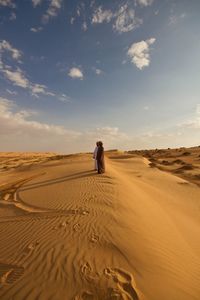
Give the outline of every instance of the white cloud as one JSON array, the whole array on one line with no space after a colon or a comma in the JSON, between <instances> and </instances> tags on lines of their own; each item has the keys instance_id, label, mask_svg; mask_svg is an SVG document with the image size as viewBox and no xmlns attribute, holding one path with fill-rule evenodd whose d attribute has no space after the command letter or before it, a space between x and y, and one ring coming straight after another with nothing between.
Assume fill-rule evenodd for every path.
<instances>
[{"instance_id":1,"label":"white cloud","mask_svg":"<svg viewBox=\"0 0 200 300\"><path fill-rule=\"evenodd\" d=\"M29 86L29 82L27 78L25 76L20 68L16 68L18 69L15 71L7 70L9 69L4 69L3 72L4 76L14 84L14 85L19 86L23 88L27 88Z\"/></svg>"},{"instance_id":2,"label":"white cloud","mask_svg":"<svg viewBox=\"0 0 200 300\"><path fill-rule=\"evenodd\" d=\"M108 23L114 20L113 27L113 29L117 32L121 33L128 32L135 29L140 26L143 22L144 21L140 18L136 17L135 12L136 11L127 4L123 4L116 12L112 12L111 10L105 10L100 6L95 10L93 14L91 23L94 24Z\"/></svg>"},{"instance_id":3,"label":"white cloud","mask_svg":"<svg viewBox=\"0 0 200 300\"><path fill-rule=\"evenodd\" d=\"M81 13L81 8L79 7L77 7L77 11L76 12L78 17L80 17Z\"/></svg>"},{"instance_id":4,"label":"white cloud","mask_svg":"<svg viewBox=\"0 0 200 300\"><path fill-rule=\"evenodd\" d=\"M51 17L56 17L58 15L59 11L61 8L63 0L50 0L50 3L48 8L46 12L43 16L42 19L44 23L47 23Z\"/></svg>"},{"instance_id":5,"label":"white cloud","mask_svg":"<svg viewBox=\"0 0 200 300\"><path fill-rule=\"evenodd\" d=\"M30 88L32 92L32 94L37 97L38 97L38 94L41 94L49 96L56 96L55 94L47 90L47 87L45 85L37 84L30 84Z\"/></svg>"},{"instance_id":6,"label":"white cloud","mask_svg":"<svg viewBox=\"0 0 200 300\"><path fill-rule=\"evenodd\" d=\"M109 23L113 17L113 14L111 10L103 10L101 6L99 6L95 11L93 14L92 19L92 24L96 24L97 23L99 24L105 22Z\"/></svg>"},{"instance_id":7,"label":"white cloud","mask_svg":"<svg viewBox=\"0 0 200 300\"><path fill-rule=\"evenodd\" d=\"M12 136L25 138L27 141L27 138L31 140L34 137L38 139L38 141L45 137L50 139L54 137L70 138L71 140L77 137L81 134L75 131L69 130L61 126L54 125L36 121L29 119L36 114L35 112L23 110L18 110L17 112L13 112L13 108L16 107L13 102L7 99L0 97L0 132L1 136L9 136L12 140Z\"/></svg>"},{"instance_id":8,"label":"white cloud","mask_svg":"<svg viewBox=\"0 0 200 300\"><path fill-rule=\"evenodd\" d=\"M0 97L0 125L1 147L1 151L56 151L64 153L79 152L93 150L96 140L102 140L104 144L105 149L118 148L125 150L138 149L157 148L176 147L182 145L189 146L194 145L199 143L199 139L200 119L192 122L187 122L178 127L171 127L164 130L148 128L150 129L146 132L141 132L135 136L130 136L123 132L118 127L106 126L100 126L96 128L91 128L87 130L75 131L68 129L63 126L56 125L37 120L36 117L42 117L38 112L18 108L13 102L8 99ZM200 114L198 104L196 110L197 118ZM62 94L64 98L68 96Z\"/></svg>"},{"instance_id":9,"label":"white cloud","mask_svg":"<svg viewBox=\"0 0 200 300\"><path fill-rule=\"evenodd\" d=\"M144 40L136 43L133 43L130 48L129 48L127 53L129 57L130 57L133 64L134 64L141 70L145 67L149 66L150 62L150 57L149 53L150 51L150 47L148 47L154 43L156 39L155 38L151 38L145 41Z\"/></svg>"},{"instance_id":10,"label":"white cloud","mask_svg":"<svg viewBox=\"0 0 200 300\"><path fill-rule=\"evenodd\" d=\"M34 83L33 83L27 78L22 70L18 67L14 70L9 66L4 64L2 58L3 54L9 52L7 53L11 53L12 58L18 62L22 62L18 59L20 59L22 55L22 52L12 47L10 43L4 40L0 43L0 70L6 78L16 86L18 86L28 90L31 91L32 95L38 97L38 94L42 94L48 96L56 96L55 93L50 92L45 85Z\"/></svg>"},{"instance_id":11,"label":"white cloud","mask_svg":"<svg viewBox=\"0 0 200 300\"><path fill-rule=\"evenodd\" d=\"M17 95L17 92L15 91L11 91L10 89L6 89L7 93L9 93L11 95Z\"/></svg>"},{"instance_id":12,"label":"white cloud","mask_svg":"<svg viewBox=\"0 0 200 300\"><path fill-rule=\"evenodd\" d=\"M16 6L13 0L0 0L0 6L11 7L11 8L15 8Z\"/></svg>"},{"instance_id":13,"label":"white cloud","mask_svg":"<svg viewBox=\"0 0 200 300\"><path fill-rule=\"evenodd\" d=\"M148 6L152 5L152 4L154 0L137 0L138 4L142 6Z\"/></svg>"},{"instance_id":14,"label":"white cloud","mask_svg":"<svg viewBox=\"0 0 200 300\"><path fill-rule=\"evenodd\" d=\"M41 27L34 27L30 28L30 32L31 31L35 33L39 32L43 30L43 27L39 26Z\"/></svg>"},{"instance_id":15,"label":"white cloud","mask_svg":"<svg viewBox=\"0 0 200 300\"><path fill-rule=\"evenodd\" d=\"M109 142L109 140L115 140L121 138L128 138L128 136L124 133L120 132L119 128L117 127L113 127L108 126L104 127L100 127L95 130L95 133L97 137L97 139L102 140Z\"/></svg>"},{"instance_id":16,"label":"white cloud","mask_svg":"<svg viewBox=\"0 0 200 300\"><path fill-rule=\"evenodd\" d=\"M1 151L58 151L64 153L76 152L92 150L95 143L98 139L103 141L106 149L116 147L117 143L128 141L129 139L126 134L120 132L119 128L106 126L88 130L76 131L70 130L64 127L33 120L36 112L20 109L10 100L0 97L0 126L1 144L2 146ZM67 96L64 93L63 96Z\"/></svg>"},{"instance_id":17,"label":"white cloud","mask_svg":"<svg viewBox=\"0 0 200 300\"><path fill-rule=\"evenodd\" d=\"M22 52L15 48L11 46L11 44L5 40L4 40L0 42L0 61L2 61L2 58L1 58L4 51L7 51L11 53L13 59L20 61L19 60L22 55Z\"/></svg>"},{"instance_id":18,"label":"white cloud","mask_svg":"<svg viewBox=\"0 0 200 300\"><path fill-rule=\"evenodd\" d=\"M60 101L66 103L71 102L71 101L70 97L65 94L61 94L58 98Z\"/></svg>"},{"instance_id":19,"label":"white cloud","mask_svg":"<svg viewBox=\"0 0 200 300\"><path fill-rule=\"evenodd\" d=\"M95 72L97 75L101 75L103 72L103 71L97 68L96 67Z\"/></svg>"},{"instance_id":20,"label":"white cloud","mask_svg":"<svg viewBox=\"0 0 200 300\"><path fill-rule=\"evenodd\" d=\"M118 148L120 144L123 145L130 141L130 137L125 133L121 132L119 128L117 127L105 126L101 126L103 127L98 127L94 129L91 129L87 131L82 133L83 134L85 143L89 145L93 145L97 140L99 140L103 141L104 144L106 149L113 148Z\"/></svg>"},{"instance_id":21,"label":"white cloud","mask_svg":"<svg viewBox=\"0 0 200 300\"><path fill-rule=\"evenodd\" d=\"M82 25L82 27L83 31L87 31L88 27L86 21L84 21Z\"/></svg>"},{"instance_id":22,"label":"white cloud","mask_svg":"<svg viewBox=\"0 0 200 300\"><path fill-rule=\"evenodd\" d=\"M25 76L23 72L20 68L16 68L18 69L16 71L12 71L7 69L3 69L3 73L5 77L9 80L16 86L17 86L21 87L25 89L29 89L34 96L38 97L38 94L42 94L48 96L56 96L55 94L47 90L47 87L44 85L38 84L34 84L29 81Z\"/></svg>"},{"instance_id":23,"label":"white cloud","mask_svg":"<svg viewBox=\"0 0 200 300\"><path fill-rule=\"evenodd\" d=\"M83 72L78 68L72 67L74 68L71 68L68 74L71 78L78 79L83 79Z\"/></svg>"},{"instance_id":24,"label":"white cloud","mask_svg":"<svg viewBox=\"0 0 200 300\"><path fill-rule=\"evenodd\" d=\"M73 25L75 21L75 17L71 17L70 22L71 25Z\"/></svg>"},{"instance_id":25,"label":"white cloud","mask_svg":"<svg viewBox=\"0 0 200 300\"><path fill-rule=\"evenodd\" d=\"M113 28L120 33L128 32L135 29L140 26L143 22L142 19L139 18L135 16L135 12L134 9L129 8L127 4L121 6L118 12L115 14L116 18L116 19L113 25Z\"/></svg>"},{"instance_id":26,"label":"white cloud","mask_svg":"<svg viewBox=\"0 0 200 300\"><path fill-rule=\"evenodd\" d=\"M37 6L40 5L43 0L32 0L32 3L35 8Z\"/></svg>"}]
</instances>

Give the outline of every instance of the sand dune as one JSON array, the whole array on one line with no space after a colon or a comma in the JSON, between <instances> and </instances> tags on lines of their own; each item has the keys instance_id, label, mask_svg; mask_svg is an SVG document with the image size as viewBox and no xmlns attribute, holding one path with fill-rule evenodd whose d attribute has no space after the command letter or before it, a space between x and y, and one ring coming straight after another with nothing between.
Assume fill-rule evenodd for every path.
<instances>
[{"instance_id":1,"label":"sand dune","mask_svg":"<svg viewBox=\"0 0 200 300\"><path fill-rule=\"evenodd\" d=\"M194 147L186 148L184 147L172 149L171 148L165 149L160 149L128 151L128 155L141 155L148 158L151 162L150 166L159 168L161 170L167 171L175 174L183 178L200 186L200 146Z\"/></svg>"},{"instance_id":2,"label":"sand dune","mask_svg":"<svg viewBox=\"0 0 200 300\"><path fill-rule=\"evenodd\" d=\"M0 259L0 299L11 300L34 299L105 300L135 299L152 300L200 300L200 220L199 216L200 202L200 190L198 186L185 179L149 166L149 161L139 154L128 154L115 151L108 153L106 160L106 174L98 175L92 170L93 164L90 154L84 154L61 157L49 158L28 166L14 168L0 174L0 226L1 236ZM183 166L178 162L177 167ZM172 160L179 159L173 156Z\"/></svg>"}]
</instances>

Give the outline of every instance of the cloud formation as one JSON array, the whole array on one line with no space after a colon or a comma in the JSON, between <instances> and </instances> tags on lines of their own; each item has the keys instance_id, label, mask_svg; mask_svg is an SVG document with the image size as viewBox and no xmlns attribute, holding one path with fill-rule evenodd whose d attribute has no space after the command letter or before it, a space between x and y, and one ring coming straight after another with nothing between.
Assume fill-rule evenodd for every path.
<instances>
[{"instance_id":1,"label":"cloud formation","mask_svg":"<svg viewBox=\"0 0 200 300\"><path fill-rule=\"evenodd\" d=\"M83 79L83 72L78 68L75 67L71 68L68 74L71 78L76 79Z\"/></svg>"},{"instance_id":2,"label":"cloud formation","mask_svg":"<svg viewBox=\"0 0 200 300\"><path fill-rule=\"evenodd\" d=\"M9 80L15 85L23 88L27 88L29 86L29 82L28 80L23 73L23 71L19 68L18 67L16 71L12 71L8 69L4 68L2 71L5 77Z\"/></svg>"},{"instance_id":3,"label":"cloud formation","mask_svg":"<svg viewBox=\"0 0 200 300\"><path fill-rule=\"evenodd\" d=\"M86 21L84 21L82 25L82 27L83 31L87 31L88 27Z\"/></svg>"},{"instance_id":4,"label":"cloud formation","mask_svg":"<svg viewBox=\"0 0 200 300\"><path fill-rule=\"evenodd\" d=\"M0 132L2 135L6 135L29 136L31 139L31 136L41 137L42 136L47 138L52 135L69 137L71 138L76 137L80 135L80 133L75 131L65 129L64 127L40 122L29 119L36 113L31 111L21 110L16 111L18 112L13 112L13 108L16 107L14 103L8 99L0 97Z\"/></svg>"},{"instance_id":5,"label":"cloud formation","mask_svg":"<svg viewBox=\"0 0 200 300\"><path fill-rule=\"evenodd\" d=\"M98 75L100 75L104 72L100 69L96 68L95 71L95 73Z\"/></svg>"},{"instance_id":6,"label":"cloud formation","mask_svg":"<svg viewBox=\"0 0 200 300\"><path fill-rule=\"evenodd\" d=\"M11 46L11 44L5 40L1 40L3 41L0 41L0 62L2 62L2 56L4 51L8 51L12 56L13 59L18 61L18 63L21 56L22 56L22 52L15 48Z\"/></svg>"},{"instance_id":7,"label":"cloud formation","mask_svg":"<svg viewBox=\"0 0 200 300\"><path fill-rule=\"evenodd\" d=\"M127 53L130 58L131 58L131 62L136 65L136 67L140 69L141 70L145 67L149 66L150 62L150 53L149 55L150 49L150 45L152 45L155 41L157 39L153 38L151 38L145 41L144 40L136 43L133 43L130 48L129 48Z\"/></svg>"},{"instance_id":8,"label":"cloud formation","mask_svg":"<svg viewBox=\"0 0 200 300\"><path fill-rule=\"evenodd\" d=\"M17 7L16 6L13 0L0 0L0 6L8 7L13 8Z\"/></svg>"},{"instance_id":9,"label":"cloud formation","mask_svg":"<svg viewBox=\"0 0 200 300\"><path fill-rule=\"evenodd\" d=\"M39 26L40 27L31 27L30 30L31 31L35 33L39 32L43 30L43 27Z\"/></svg>"},{"instance_id":10,"label":"cloud formation","mask_svg":"<svg viewBox=\"0 0 200 300\"><path fill-rule=\"evenodd\" d=\"M137 0L138 4L142 6L148 6L152 5L152 4L154 0Z\"/></svg>"},{"instance_id":11,"label":"cloud formation","mask_svg":"<svg viewBox=\"0 0 200 300\"><path fill-rule=\"evenodd\" d=\"M115 147L118 142L124 142L129 140L128 136L124 133L120 131L118 127L111 127L107 126L95 128L88 130L76 131L70 130L64 127L33 120L34 117L37 116L37 112L20 109L11 101L8 99L0 97L0 132L2 144L3 146L2 151L44 151L57 151L66 153L82 151L92 150L96 140L103 140L104 143L107 149L110 148Z\"/></svg>"},{"instance_id":12,"label":"cloud formation","mask_svg":"<svg viewBox=\"0 0 200 300\"><path fill-rule=\"evenodd\" d=\"M143 22L142 19L136 17L134 9L131 8L130 9L126 3L125 5L121 6L119 10L115 15L116 17L115 21L113 25L114 30L115 30L120 33L128 32L133 30L140 26Z\"/></svg>"},{"instance_id":13,"label":"cloud formation","mask_svg":"<svg viewBox=\"0 0 200 300\"><path fill-rule=\"evenodd\" d=\"M104 10L103 11L102 6L99 6L94 12L92 18L92 22L90 23L95 24L100 24L104 22L109 23L113 17L113 14L111 10Z\"/></svg>"},{"instance_id":14,"label":"cloud formation","mask_svg":"<svg viewBox=\"0 0 200 300\"><path fill-rule=\"evenodd\" d=\"M116 32L121 33L123 33L131 31L135 29L140 26L143 22L144 21L140 18L136 17L135 12L136 11L127 4L123 4L117 11L113 12L110 10L104 10L101 5L95 10L93 14L91 23L94 24L108 23L112 21L113 19L113 28Z\"/></svg>"},{"instance_id":15,"label":"cloud formation","mask_svg":"<svg viewBox=\"0 0 200 300\"><path fill-rule=\"evenodd\" d=\"M108 145L111 141L115 141L119 139L129 139L128 135L120 131L118 127L114 127L107 126L103 127L99 127L94 131L95 135L95 138L96 136L98 140L102 140L106 142Z\"/></svg>"},{"instance_id":16,"label":"cloud formation","mask_svg":"<svg viewBox=\"0 0 200 300\"><path fill-rule=\"evenodd\" d=\"M32 3L35 8L37 6L40 5L43 0L32 0Z\"/></svg>"},{"instance_id":17,"label":"cloud formation","mask_svg":"<svg viewBox=\"0 0 200 300\"><path fill-rule=\"evenodd\" d=\"M61 8L63 0L50 0L50 3L48 8L46 12L42 17L42 21L45 23L47 23L48 22L50 18L55 17L58 15L59 11Z\"/></svg>"},{"instance_id":18,"label":"cloud formation","mask_svg":"<svg viewBox=\"0 0 200 300\"><path fill-rule=\"evenodd\" d=\"M38 94L42 94L48 96L56 96L55 94L49 91L48 90L46 86L41 84L33 83L27 78L25 74L21 68L17 66L15 70L10 66L4 64L2 56L7 53L10 54L14 61L21 63L22 52L19 50L15 48L8 42L4 40L0 42L0 70L3 74L5 78L9 80L13 85L18 86L22 88L27 89L36 97L38 97Z\"/></svg>"}]
</instances>

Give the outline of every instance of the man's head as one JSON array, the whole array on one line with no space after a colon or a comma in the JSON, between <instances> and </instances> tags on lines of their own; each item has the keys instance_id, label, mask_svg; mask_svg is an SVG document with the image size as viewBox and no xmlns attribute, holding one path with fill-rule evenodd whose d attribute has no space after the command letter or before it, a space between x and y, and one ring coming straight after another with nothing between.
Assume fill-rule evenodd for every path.
<instances>
[{"instance_id":1,"label":"man's head","mask_svg":"<svg viewBox=\"0 0 200 300\"><path fill-rule=\"evenodd\" d=\"M103 142L101 141L99 141L98 144L99 146L103 146Z\"/></svg>"}]
</instances>

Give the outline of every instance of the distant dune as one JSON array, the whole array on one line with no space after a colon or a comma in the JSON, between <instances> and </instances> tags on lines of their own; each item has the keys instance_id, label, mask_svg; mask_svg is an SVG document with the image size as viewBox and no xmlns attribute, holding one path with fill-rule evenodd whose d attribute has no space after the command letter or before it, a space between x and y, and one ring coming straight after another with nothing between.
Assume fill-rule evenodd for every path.
<instances>
[{"instance_id":1,"label":"distant dune","mask_svg":"<svg viewBox=\"0 0 200 300\"><path fill-rule=\"evenodd\" d=\"M175 174L185 179L198 185L200 185L200 146L196 147L186 148L185 147L172 149L168 148L169 149L162 149L135 151L128 151L127 154L134 154L141 155L149 159L151 167L156 167L161 170L170 172Z\"/></svg>"},{"instance_id":2,"label":"distant dune","mask_svg":"<svg viewBox=\"0 0 200 300\"><path fill-rule=\"evenodd\" d=\"M163 149L124 152L115 150L106 152L106 173L99 175L93 170L93 162L91 154L60 155L53 153L0 153L1 168L0 173L0 228L1 236L0 259L0 299L11 300L51 300L193 300L200 300L200 220L199 216L200 200L200 147L193 148Z\"/></svg>"}]
</instances>

